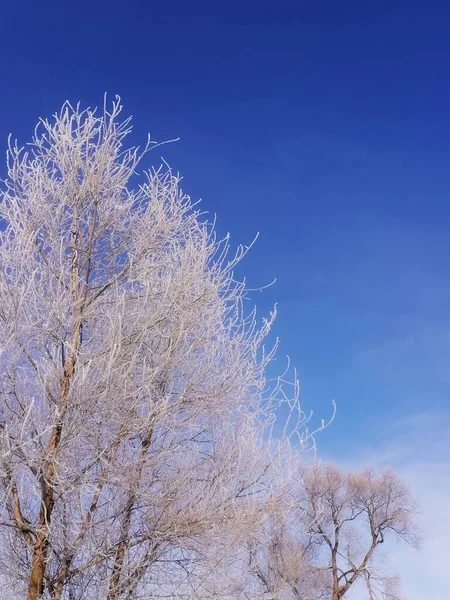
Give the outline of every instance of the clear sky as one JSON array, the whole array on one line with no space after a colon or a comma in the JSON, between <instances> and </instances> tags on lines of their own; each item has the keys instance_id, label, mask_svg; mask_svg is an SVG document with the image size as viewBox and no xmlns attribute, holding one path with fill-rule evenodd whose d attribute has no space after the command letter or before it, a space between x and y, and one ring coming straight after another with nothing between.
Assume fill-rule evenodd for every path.
<instances>
[{"instance_id":1,"label":"clear sky","mask_svg":"<svg viewBox=\"0 0 450 600\"><path fill-rule=\"evenodd\" d=\"M38 117L50 116L67 99L87 105L101 104L105 92L122 95L126 114L134 114L134 142L143 141L148 130L157 141L180 136L180 142L163 147L164 158L185 176L184 187L194 198L201 197L205 209L218 215L219 231L231 231L233 242L250 242L258 231L261 236L243 268L252 287L262 286L277 277L276 285L253 298L263 311L276 301L280 310L275 332L281 337L281 349L299 369L303 404L320 418L329 416L333 397L339 409L334 424L317 441L324 454L355 465L363 458L382 465L381 457L404 471L419 494L424 455L442 459L438 438L444 440L449 429L450 355L450 3L433 1L247 1L114 1L24 1L3 3L0 21L1 105L0 138L5 149L8 132L26 142ZM426 488L450 502L450 463L449 459ZM413 584L409 571L410 600L425 596ZM426 593L427 600L442 600L448 591L437 587L435 596Z\"/></svg>"}]
</instances>

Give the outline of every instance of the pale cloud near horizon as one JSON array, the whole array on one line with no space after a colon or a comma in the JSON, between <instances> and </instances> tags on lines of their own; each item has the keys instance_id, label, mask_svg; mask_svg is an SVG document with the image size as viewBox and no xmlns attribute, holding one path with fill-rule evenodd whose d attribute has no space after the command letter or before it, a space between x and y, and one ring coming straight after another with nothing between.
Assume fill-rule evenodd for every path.
<instances>
[{"instance_id":1,"label":"pale cloud near horizon","mask_svg":"<svg viewBox=\"0 0 450 600\"><path fill-rule=\"evenodd\" d=\"M362 443L354 460L344 460L337 461L347 468L355 469L369 465L380 469L389 467L394 469L409 485L420 506L418 521L423 541L420 549L416 550L403 544L393 544L388 547L388 554L392 571L400 575L402 582L402 594L405 600L445 600L449 595L448 555L450 544L450 438L448 434L450 415L445 413L432 415L425 413L411 416L394 425L385 425L384 439L377 448L365 448ZM351 600L365 600L366 596L359 590L355 590Z\"/></svg>"}]
</instances>

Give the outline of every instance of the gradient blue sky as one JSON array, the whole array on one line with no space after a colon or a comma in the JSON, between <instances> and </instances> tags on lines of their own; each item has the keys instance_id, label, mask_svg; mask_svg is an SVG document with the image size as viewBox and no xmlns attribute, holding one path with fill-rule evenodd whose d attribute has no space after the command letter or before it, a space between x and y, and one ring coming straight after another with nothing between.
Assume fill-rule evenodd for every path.
<instances>
[{"instance_id":1,"label":"gradient blue sky","mask_svg":"<svg viewBox=\"0 0 450 600\"><path fill-rule=\"evenodd\" d=\"M104 92L122 95L126 113L134 114L134 141L142 141L148 130L157 141L181 136L181 142L163 147L164 158L185 176L184 187L194 198L202 197L204 209L218 214L219 231L231 231L233 242L249 242L258 230L260 238L243 267L251 286L264 285L276 277L276 285L253 298L263 310L278 301L280 315L276 327L283 354L289 354L299 370L304 408L313 408L318 417L328 417L332 397L337 400L338 414L332 427L320 437L319 446L329 455L352 460L352 455L379 453L380 444L392 442L392 422L416 415L439 416L440 427L449 430L450 340L450 2L381 1L377 2L296 1L158 2L145 1L35 2L27 1L3 3L0 21L1 97L0 141L11 132L22 141L28 141L37 118L51 115L67 99L90 105L101 104Z\"/></svg>"}]
</instances>

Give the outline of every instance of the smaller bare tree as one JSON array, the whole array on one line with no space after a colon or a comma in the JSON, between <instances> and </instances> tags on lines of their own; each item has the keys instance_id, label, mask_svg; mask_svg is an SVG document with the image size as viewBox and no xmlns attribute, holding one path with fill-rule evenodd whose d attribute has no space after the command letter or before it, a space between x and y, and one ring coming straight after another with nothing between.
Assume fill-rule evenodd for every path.
<instances>
[{"instance_id":1,"label":"smaller bare tree","mask_svg":"<svg viewBox=\"0 0 450 600\"><path fill-rule=\"evenodd\" d=\"M272 599L319 600L327 598L342 600L357 581L365 584L369 600L385 599L395 600L399 598L398 578L390 575L384 567L383 555L378 550L388 537L404 541L416 547L418 543L415 522L416 506L407 487L397 475L390 470L377 474L371 469L347 474L333 464L302 465L299 469L297 489L292 490L293 495L288 507L277 508L270 519L278 525L264 528L262 536L250 551L250 570L259 582L262 597Z\"/></svg>"}]
</instances>

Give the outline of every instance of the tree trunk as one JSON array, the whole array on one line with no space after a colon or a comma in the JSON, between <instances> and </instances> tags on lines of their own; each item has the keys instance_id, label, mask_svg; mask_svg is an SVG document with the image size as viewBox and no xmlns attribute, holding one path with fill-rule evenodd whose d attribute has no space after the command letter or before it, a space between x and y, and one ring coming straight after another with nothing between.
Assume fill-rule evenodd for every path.
<instances>
[{"instance_id":1,"label":"tree trunk","mask_svg":"<svg viewBox=\"0 0 450 600\"><path fill-rule=\"evenodd\" d=\"M144 467L146 455L151 443L153 432L153 427L150 427L142 441L142 445L138 460L135 487L130 490L125 508L120 534L120 540L115 557L113 569L109 585L108 594L108 600L119 600L120 590L120 581L125 554L128 546L128 538L131 521L132 513L136 498L136 492L138 488Z\"/></svg>"},{"instance_id":2,"label":"tree trunk","mask_svg":"<svg viewBox=\"0 0 450 600\"><path fill-rule=\"evenodd\" d=\"M27 596L27 600L36 600L40 598L44 591L44 585L45 567L48 545L48 541L46 537L45 531L41 529L38 533L36 541L33 550L32 565Z\"/></svg>"},{"instance_id":3,"label":"tree trunk","mask_svg":"<svg viewBox=\"0 0 450 600\"><path fill-rule=\"evenodd\" d=\"M49 541L50 525L55 502L54 495L55 463L55 455L61 439L62 431L62 419L67 406L71 382L75 370L76 358L80 345L81 320L74 325L72 340L72 350L65 363L59 399L60 415L54 427L47 449L48 460L47 465L41 474L41 505L38 530L32 553L32 563L29 581L27 600L38 600L43 594Z\"/></svg>"},{"instance_id":4,"label":"tree trunk","mask_svg":"<svg viewBox=\"0 0 450 600\"><path fill-rule=\"evenodd\" d=\"M337 562L336 549L332 548L332 573L333 583L332 596L332 600L340 600L339 585Z\"/></svg>"}]
</instances>

